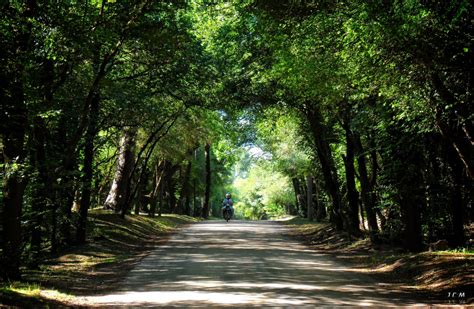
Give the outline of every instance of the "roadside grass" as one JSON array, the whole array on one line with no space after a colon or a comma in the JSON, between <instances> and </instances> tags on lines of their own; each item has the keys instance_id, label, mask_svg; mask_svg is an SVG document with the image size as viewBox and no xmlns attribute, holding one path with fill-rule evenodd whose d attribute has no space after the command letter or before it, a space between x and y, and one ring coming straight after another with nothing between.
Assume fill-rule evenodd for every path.
<instances>
[{"instance_id":1,"label":"roadside grass","mask_svg":"<svg viewBox=\"0 0 474 309\"><path fill-rule=\"evenodd\" d=\"M15 281L15 282L4 283L0 285L0 304L8 306L36 308L37 307L61 307L61 305L67 303L73 299L73 296L55 290L42 288L40 284L36 283L32 283Z\"/></svg>"},{"instance_id":2,"label":"roadside grass","mask_svg":"<svg viewBox=\"0 0 474 309\"><path fill-rule=\"evenodd\" d=\"M90 211L88 226L89 233L86 244L68 247L56 255L49 255L37 269L23 269L22 282L0 283L0 304L7 304L11 306L30 307L49 305L53 307L60 306L68 306L75 296L97 293L113 290L133 266L137 263L159 244L165 242L171 233L179 227L199 221L201 220L193 217L170 214L165 214L160 217L150 217L142 215L129 215L124 219L109 211L95 209Z\"/></svg>"},{"instance_id":3,"label":"roadside grass","mask_svg":"<svg viewBox=\"0 0 474 309\"><path fill-rule=\"evenodd\" d=\"M387 244L381 244L373 245L368 237L360 238L355 238L344 232L337 231L328 223L321 223L311 222L303 218L291 218L279 221L290 228L290 235L299 239L314 249L332 255L338 260L351 266L361 272L373 274L381 280L396 284L399 288L424 292L431 297L446 299L447 292L454 291L468 292L473 290L474 274L474 256L472 248L460 248L444 251L412 253L405 251L401 248Z\"/></svg>"}]
</instances>

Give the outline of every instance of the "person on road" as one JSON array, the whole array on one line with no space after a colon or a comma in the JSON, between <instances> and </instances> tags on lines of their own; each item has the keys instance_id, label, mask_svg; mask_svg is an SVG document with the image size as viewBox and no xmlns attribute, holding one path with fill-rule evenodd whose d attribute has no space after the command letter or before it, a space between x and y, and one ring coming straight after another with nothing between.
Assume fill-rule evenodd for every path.
<instances>
[{"instance_id":1,"label":"person on road","mask_svg":"<svg viewBox=\"0 0 474 309\"><path fill-rule=\"evenodd\" d=\"M223 201L222 206L222 211L224 211L225 207L228 206L230 207L231 211L231 217L233 216L234 212L233 205L233 201L230 193L226 193L226 195Z\"/></svg>"}]
</instances>

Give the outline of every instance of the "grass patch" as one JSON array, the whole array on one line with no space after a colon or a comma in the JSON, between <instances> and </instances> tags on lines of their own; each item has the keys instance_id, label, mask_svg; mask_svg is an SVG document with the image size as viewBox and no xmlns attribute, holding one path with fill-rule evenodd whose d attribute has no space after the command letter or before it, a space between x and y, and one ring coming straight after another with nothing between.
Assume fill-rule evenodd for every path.
<instances>
[{"instance_id":1,"label":"grass patch","mask_svg":"<svg viewBox=\"0 0 474 309\"><path fill-rule=\"evenodd\" d=\"M12 283L7 283L0 287L0 292L3 293L16 293L34 297L40 295L41 289L39 284L35 283L14 282Z\"/></svg>"},{"instance_id":2,"label":"grass patch","mask_svg":"<svg viewBox=\"0 0 474 309\"><path fill-rule=\"evenodd\" d=\"M70 302L71 302L75 297L55 290L42 288L40 284L36 283L20 282L11 282L9 283L3 283L0 287L0 304L9 306L34 308L39 307L60 307Z\"/></svg>"},{"instance_id":3,"label":"grass patch","mask_svg":"<svg viewBox=\"0 0 474 309\"><path fill-rule=\"evenodd\" d=\"M432 252L432 254L437 255L454 255L458 256L459 255L474 256L474 249L472 248L456 248L456 249L440 251L436 251Z\"/></svg>"}]
</instances>

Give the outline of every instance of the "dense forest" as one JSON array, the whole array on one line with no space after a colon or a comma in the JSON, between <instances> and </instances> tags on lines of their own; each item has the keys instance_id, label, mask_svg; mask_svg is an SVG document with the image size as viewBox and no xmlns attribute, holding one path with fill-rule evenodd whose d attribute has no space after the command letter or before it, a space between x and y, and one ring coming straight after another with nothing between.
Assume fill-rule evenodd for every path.
<instances>
[{"instance_id":1,"label":"dense forest","mask_svg":"<svg viewBox=\"0 0 474 309\"><path fill-rule=\"evenodd\" d=\"M61 1L12 0L0 2L0 55L1 147L0 274L3 279L18 279L23 267L36 268L45 255L88 241L88 210L102 207L121 216L144 213L150 216L173 213L202 217L218 216L222 198L228 190L235 195L237 216L249 219L262 219L296 214L317 221L329 220L335 227L357 237L368 235L373 243L388 243L418 252L434 241L445 239L452 248L469 246L465 227L473 222L473 76L474 9L471 0L395 1L285 1L253 0L231 1L71 0Z\"/></svg>"}]
</instances>

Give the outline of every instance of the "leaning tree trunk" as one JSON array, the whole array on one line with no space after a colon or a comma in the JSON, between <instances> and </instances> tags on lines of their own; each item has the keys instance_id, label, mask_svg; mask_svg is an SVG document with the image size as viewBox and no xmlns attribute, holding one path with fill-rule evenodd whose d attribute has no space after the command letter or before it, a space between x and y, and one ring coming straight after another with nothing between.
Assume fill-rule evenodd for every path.
<instances>
[{"instance_id":1,"label":"leaning tree trunk","mask_svg":"<svg viewBox=\"0 0 474 309\"><path fill-rule=\"evenodd\" d=\"M354 136L354 140L355 152L357 156L358 167L361 187L361 191L362 201L365 207L368 223L369 232L372 240L373 240L378 230L375 208L375 201L373 197L371 192L372 190L368 175L366 161L362 144L361 139L359 134L355 133ZM376 171L373 171L375 176Z\"/></svg>"},{"instance_id":2,"label":"leaning tree trunk","mask_svg":"<svg viewBox=\"0 0 474 309\"><path fill-rule=\"evenodd\" d=\"M98 93L97 93L91 103L89 116L90 118L86 133L84 148L84 161L82 184L82 189L78 223L77 227L76 238L77 243L81 244L86 242L86 238L87 218L91 200L92 183L93 173L94 145L94 141L97 130L100 97Z\"/></svg>"},{"instance_id":3,"label":"leaning tree trunk","mask_svg":"<svg viewBox=\"0 0 474 309\"><path fill-rule=\"evenodd\" d=\"M204 202L204 203L202 211L202 217L207 219L209 215L210 207L209 203L210 201L211 179L211 175L210 154L210 145L208 142L205 146L205 160L206 182Z\"/></svg>"},{"instance_id":4,"label":"leaning tree trunk","mask_svg":"<svg viewBox=\"0 0 474 309\"><path fill-rule=\"evenodd\" d=\"M134 150L136 138L136 128L126 128L124 131L119 143L119 151L117 161L117 166L112 185L105 202L105 207L112 209L117 213L120 213L127 199L126 195L127 183L133 168L134 160Z\"/></svg>"},{"instance_id":5,"label":"leaning tree trunk","mask_svg":"<svg viewBox=\"0 0 474 309\"><path fill-rule=\"evenodd\" d=\"M474 178L474 165L473 154L474 144L473 137L474 133L472 119L472 104L460 102L456 97L445 85L437 73L432 73L431 78L432 83L444 104L444 105L437 104L436 111L436 124L443 137L451 143L457 154L460 161L465 167L467 175L472 181ZM451 106L447 110L445 106Z\"/></svg>"},{"instance_id":6,"label":"leaning tree trunk","mask_svg":"<svg viewBox=\"0 0 474 309\"><path fill-rule=\"evenodd\" d=\"M341 230L343 227L343 221L341 212L342 206L342 201L337 173L334 161L333 162L332 152L329 143L326 138L326 129L322 121L322 117L316 107L311 110L307 111L306 116L311 128L311 129L315 143L316 153L319 159L327 189L332 199L332 209L330 215L330 220L335 224L336 228Z\"/></svg>"},{"instance_id":7,"label":"leaning tree trunk","mask_svg":"<svg viewBox=\"0 0 474 309\"><path fill-rule=\"evenodd\" d=\"M153 190L151 194L151 198L149 215L152 217L155 216L157 205L159 202L159 197L161 190L163 186L162 181L164 173L164 166L165 162L166 161L162 160L158 163L156 161L154 165L153 186Z\"/></svg>"}]
</instances>

